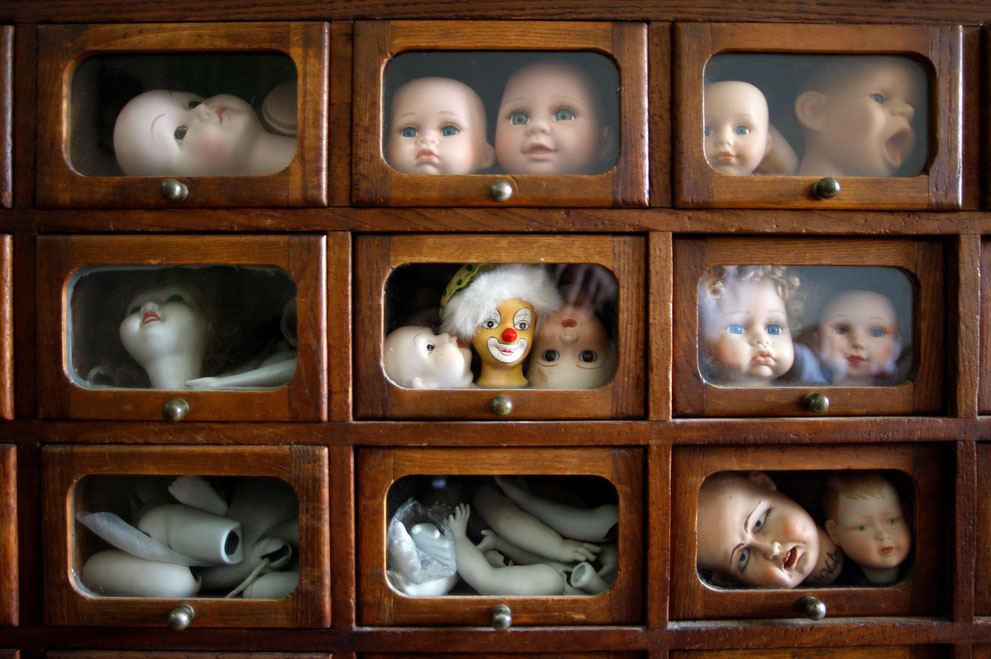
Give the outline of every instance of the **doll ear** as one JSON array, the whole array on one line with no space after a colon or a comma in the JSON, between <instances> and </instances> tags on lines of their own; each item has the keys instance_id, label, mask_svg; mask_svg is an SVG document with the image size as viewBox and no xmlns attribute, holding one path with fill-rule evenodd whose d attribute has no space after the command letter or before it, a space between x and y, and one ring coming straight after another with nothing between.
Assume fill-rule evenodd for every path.
<instances>
[{"instance_id":1,"label":"doll ear","mask_svg":"<svg viewBox=\"0 0 991 659\"><path fill-rule=\"evenodd\" d=\"M839 546L839 543L836 537L837 525L836 521L832 519L827 519L824 526L826 531L833 543Z\"/></svg>"},{"instance_id":2,"label":"doll ear","mask_svg":"<svg viewBox=\"0 0 991 659\"><path fill-rule=\"evenodd\" d=\"M824 93L812 90L809 90L799 95L795 102L795 113L798 120L804 128L814 131L819 131L822 127L826 97Z\"/></svg>"},{"instance_id":3,"label":"doll ear","mask_svg":"<svg viewBox=\"0 0 991 659\"><path fill-rule=\"evenodd\" d=\"M752 471L747 474L748 480L757 485L776 491L776 485L770 477L764 471Z\"/></svg>"}]
</instances>

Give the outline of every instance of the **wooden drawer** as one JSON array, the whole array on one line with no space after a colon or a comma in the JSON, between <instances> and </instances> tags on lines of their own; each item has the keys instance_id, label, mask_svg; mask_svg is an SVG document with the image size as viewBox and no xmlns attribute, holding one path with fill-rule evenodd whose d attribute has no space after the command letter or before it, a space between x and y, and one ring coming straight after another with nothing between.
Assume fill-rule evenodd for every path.
<instances>
[{"instance_id":1,"label":"wooden drawer","mask_svg":"<svg viewBox=\"0 0 991 659\"><path fill-rule=\"evenodd\" d=\"M148 447L101 446L97 447L67 445L42 448L42 503L44 510L44 619L48 625L142 626L166 627L170 613L184 603L194 609L190 627L327 627L330 623L328 519L329 515L328 457L326 448L289 446L225 447L210 446L182 447L170 446ZM127 494L108 496L106 485L117 485L126 476L146 485L155 477L172 477L183 475L210 477L264 477L280 479L297 493L299 521L299 581L295 590L285 598L268 600L215 597L158 598L99 596L87 591L77 579L85 560L98 550L110 547L75 520L78 512L115 512L119 507L128 508Z\"/></svg>"},{"instance_id":2,"label":"wooden drawer","mask_svg":"<svg viewBox=\"0 0 991 659\"><path fill-rule=\"evenodd\" d=\"M13 404L14 391L13 379L14 375L13 364L13 283L12 279L13 265L13 239L11 235L0 234L0 418L7 419L12 419L14 415Z\"/></svg>"},{"instance_id":3,"label":"wooden drawer","mask_svg":"<svg viewBox=\"0 0 991 659\"><path fill-rule=\"evenodd\" d=\"M991 249L991 240L984 238L981 242L981 259L980 266L982 275L980 281L980 311L981 323L979 361L980 366L978 406L980 415L991 413L991 332L988 327L991 322L991 273Z\"/></svg>"},{"instance_id":4,"label":"wooden drawer","mask_svg":"<svg viewBox=\"0 0 991 659\"><path fill-rule=\"evenodd\" d=\"M64 651L48 651L43 655L48 659L196 659L331 659L335 655L330 653L262 652L224 652L150 651L66 650Z\"/></svg>"},{"instance_id":5,"label":"wooden drawer","mask_svg":"<svg viewBox=\"0 0 991 659\"><path fill-rule=\"evenodd\" d=\"M916 444L851 445L845 446L675 447L673 460L672 511L677 511L672 522L672 619L753 618L791 618L804 616L803 597L812 596L824 604L828 616L941 615L944 607L943 568L946 559L940 542L914 542L919 538L943 538L952 515L945 512L953 509L947 453L939 447ZM698 569L697 526L700 486L709 476L722 472L738 472L744 480L752 472L762 472L774 482L779 492L809 513L822 535L824 515L820 507L822 487L827 477L837 470L882 470L885 477L899 489L906 520L912 530L913 547L892 585L871 584L850 560L838 577L830 586L762 589L719 586L704 580ZM831 557L819 557L819 567L832 567ZM784 503L777 501L777 514L784 516ZM741 518L739 527L749 529ZM775 531L775 538L785 537Z\"/></svg>"},{"instance_id":6,"label":"wooden drawer","mask_svg":"<svg viewBox=\"0 0 991 659\"><path fill-rule=\"evenodd\" d=\"M12 125L13 107L13 63L14 31L12 26L0 26L0 207L9 208L13 202L12 175L12 149L13 129Z\"/></svg>"},{"instance_id":7,"label":"wooden drawer","mask_svg":"<svg viewBox=\"0 0 991 659\"><path fill-rule=\"evenodd\" d=\"M344 234L277 236L41 236L38 240L38 273L39 415L44 418L162 419L164 403L178 397L186 402L188 420L323 420L327 418L327 380L326 277L332 277L336 287L346 288L349 238ZM188 337L204 336L205 346L176 345L169 355L202 354L203 376L231 373L231 367L208 367L212 357L239 346L229 363L253 364L259 355L273 361L296 352L295 372L269 382L226 380L222 390L196 390L158 378L161 389L118 375L134 351L124 350L116 319L132 313L126 307L145 293L119 295L100 294L104 287L131 286L149 274L181 288L191 297L199 296L208 325L202 335L190 330ZM159 357L152 354L134 362L138 376L149 373ZM292 339L292 286L296 292L295 335ZM346 314L336 314L335 328L347 328ZM81 274L90 275L90 293L80 286ZM239 325L223 325L223 317L240 316ZM347 345L346 334L334 336L335 345ZM333 254L329 274L326 263L328 243ZM261 361L255 374L264 373ZM92 376L94 366L104 369ZM112 387L100 386L104 378Z\"/></svg>"},{"instance_id":8,"label":"wooden drawer","mask_svg":"<svg viewBox=\"0 0 991 659\"><path fill-rule=\"evenodd\" d=\"M351 199L358 205L473 206L645 206L647 201L647 88L647 27L642 23L472 21L358 21L355 26L354 150ZM618 71L618 109L608 111L615 119L599 133L597 143L584 145L581 156L569 156L568 165L586 161L590 150L602 164L589 163L589 173L521 173L538 167L515 168L505 151L490 152L477 143L475 151L498 155L503 166L488 167L489 156L475 155L473 169L485 163L479 174L452 174L441 176L401 172L386 163L387 147L384 137L391 121L387 104L398 87L415 77L452 77L474 89L487 112L489 142L492 146L503 87L511 72L541 55L552 56L580 67L603 63L612 76ZM584 56L601 62L574 63ZM560 167L547 168L547 172L561 172Z\"/></svg>"},{"instance_id":9,"label":"wooden drawer","mask_svg":"<svg viewBox=\"0 0 991 659\"><path fill-rule=\"evenodd\" d=\"M36 200L40 206L133 207L320 206L327 203L328 25L317 23L215 23L67 26L39 27L38 118ZM283 116L263 111L260 103L274 87L295 77L298 131L295 154L286 168L270 174L271 164L249 167L250 176L216 176L221 169L199 169L206 175L186 175L188 169L130 168L136 176L123 176L112 149L114 120L126 100L146 90L168 88L210 97L222 93L258 98L260 116ZM265 140L285 140L257 122L249 129ZM186 195L169 193L162 180L176 180L184 186ZM285 142L265 146L267 155L287 150ZM255 154L246 148L237 162L251 162ZM283 130L292 128L288 118L272 122ZM246 143L257 149L261 140ZM283 102L292 103L291 90ZM118 99L130 88L134 93Z\"/></svg>"},{"instance_id":10,"label":"wooden drawer","mask_svg":"<svg viewBox=\"0 0 991 659\"><path fill-rule=\"evenodd\" d=\"M975 612L977 616L991 616L991 570L986 559L991 549L991 512L986 504L991 493L991 444L983 442L977 445L977 490L976 494L977 508L977 516L975 521L977 545L976 556L976 571L974 588ZM981 656L991 656L991 650L986 654Z\"/></svg>"},{"instance_id":11,"label":"wooden drawer","mask_svg":"<svg viewBox=\"0 0 991 659\"><path fill-rule=\"evenodd\" d=\"M645 240L637 236L535 236L474 234L470 235L422 235L362 236L357 239L355 280L357 295L356 358L356 416L363 418L448 418L493 419L504 413L520 419L633 418L644 416L644 376L642 355L645 325L642 311L645 307ZM425 304L429 314L435 314L447 285L463 263L507 263L575 265L561 277L576 276L572 282L587 292L598 281L609 317L603 321L616 351L616 372L606 385L591 389L491 388L473 387L438 391L399 387L386 376L383 366L384 338L397 326L430 324L416 319L414 303ZM493 408L493 401L498 395L510 398L511 410ZM580 265L594 266L583 272ZM543 320L537 315L537 330ZM561 298L570 299L566 291Z\"/></svg>"},{"instance_id":12,"label":"wooden drawer","mask_svg":"<svg viewBox=\"0 0 991 659\"><path fill-rule=\"evenodd\" d=\"M508 605L513 625L633 624L642 619L643 567L642 563L643 493L643 452L638 449L567 448L563 449L360 449L357 454L358 616L360 625L493 625L497 606ZM614 584L602 594L585 596L454 596L407 596L390 586L386 578L387 528L394 510L409 497L430 497L430 477L445 481L445 488L434 494L449 494L451 507L458 502L454 483L470 482L472 486L491 481L484 476L525 476L571 477L586 483L589 476L598 485L612 485L618 507L618 523L615 537L619 568ZM417 489L420 481L427 483L427 490ZM469 515L480 516L472 504ZM591 498L594 487L585 493ZM477 477L465 482L464 476ZM402 484L393 492L393 485Z\"/></svg>"},{"instance_id":13,"label":"wooden drawer","mask_svg":"<svg viewBox=\"0 0 991 659\"><path fill-rule=\"evenodd\" d=\"M678 393L673 400L675 416L790 416L802 414L857 415L933 413L943 409L944 300L947 296L944 269L944 247L940 242L920 239L734 237L677 238L674 243L674 388ZM734 362L743 352L720 353L735 322L738 337L751 341L749 321L730 321L742 310L725 307L742 294L761 293L771 281L786 292L775 293L769 310L779 314L784 307L787 326L775 340L776 350L793 351L791 369L781 374L788 360L776 354L770 366L762 370ZM851 349L826 342L826 333L847 332L852 340L859 327L873 333L875 326L886 343L875 350L850 340ZM758 296L743 307L754 328L764 327ZM726 268L722 266L756 266L762 270L756 275L753 268ZM826 396L825 410L812 404ZM848 313L851 318L840 323L834 320ZM881 313L859 313L876 307ZM849 377L837 377L845 367ZM866 377L854 377L859 368ZM856 354L859 364L848 361Z\"/></svg>"},{"instance_id":14,"label":"wooden drawer","mask_svg":"<svg viewBox=\"0 0 991 659\"><path fill-rule=\"evenodd\" d=\"M18 540L17 491L17 477L16 448L11 445L0 445L0 500L3 504L0 508L0 561L10 567L0 579L0 625L10 626L18 625L19 619Z\"/></svg>"},{"instance_id":15,"label":"wooden drawer","mask_svg":"<svg viewBox=\"0 0 991 659\"><path fill-rule=\"evenodd\" d=\"M758 650L737 649L733 650L698 650L672 651L670 655L671 659L785 659L841 657L846 659L935 659L953 653L950 647L912 645L914 646L884 646L828 648L766 648Z\"/></svg>"},{"instance_id":16,"label":"wooden drawer","mask_svg":"<svg viewBox=\"0 0 991 659\"><path fill-rule=\"evenodd\" d=\"M963 199L961 130L963 125L963 32L959 26L826 25L678 23L674 31L674 162L675 204L683 207L713 207L959 209ZM803 87L811 79L810 68L822 62L824 56L855 55L872 56L871 64L891 62L889 53L898 53L897 75L886 71L885 91L865 91L895 95L894 82L918 90L928 81L928 100L917 101L910 127L914 127L915 148L910 153L902 123L879 131L876 150L843 160L830 148L840 143L841 136L831 137L825 117L844 117L821 101L829 97ZM732 175L712 168L705 157L702 136L704 83L730 80L751 83L765 95L772 125L780 131L771 140L772 154L783 136L797 154L797 162L773 169L771 175ZM750 101L754 90L712 88L712 121L720 94L727 94L726 113L747 102L759 107L760 100ZM839 192L814 185L828 175L839 183ZM848 137L856 124L853 117L843 121L843 135ZM909 74L904 73L905 60L913 62ZM867 134L854 145L870 144ZM844 62L842 70L848 76L852 68ZM888 140L883 137L901 126ZM731 61L721 67L718 58ZM762 127L752 134L756 140Z\"/></svg>"}]
</instances>

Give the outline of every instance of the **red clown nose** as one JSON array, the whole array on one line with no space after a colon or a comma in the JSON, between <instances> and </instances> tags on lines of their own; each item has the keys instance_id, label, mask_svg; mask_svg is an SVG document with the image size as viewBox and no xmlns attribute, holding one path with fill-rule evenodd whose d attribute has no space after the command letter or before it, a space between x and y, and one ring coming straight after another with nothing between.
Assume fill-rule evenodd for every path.
<instances>
[{"instance_id":1,"label":"red clown nose","mask_svg":"<svg viewBox=\"0 0 991 659\"><path fill-rule=\"evenodd\" d=\"M515 329L509 327L504 330L501 335L503 343L511 343L517 341L517 333Z\"/></svg>"}]
</instances>

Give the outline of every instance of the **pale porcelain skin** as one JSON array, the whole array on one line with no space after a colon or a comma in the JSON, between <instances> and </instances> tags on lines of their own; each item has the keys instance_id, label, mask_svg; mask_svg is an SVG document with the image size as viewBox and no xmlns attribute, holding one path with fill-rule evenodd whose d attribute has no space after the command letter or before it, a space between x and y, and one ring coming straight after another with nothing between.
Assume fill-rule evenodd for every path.
<instances>
[{"instance_id":1,"label":"pale porcelain skin","mask_svg":"<svg viewBox=\"0 0 991 659\"><path fill-rule=\"evenodd\" d=\"M817 334L816 353L833 374L833 385L870 385L877 377L889 377L895 373L895 362L900 349L899 331L895 309L890 300L883 295L868 291L851 290L841 293L830 300L821 314Z\"/></svg>"},{"instance_id":2,"label":"pale porcelain skin","mask_svg":"<svg viewBox=\"0 0 991 659\"><path fill-rule=\"evenodd\" d=\"M754 85L740 81L725 81L706 85L703 97L704 133L704 153L710 166L720 172L731 175L751 175L771 149L768 106L763 93Z\"/></svg>"},{"instance_id":3,"label":"pale porcelain skin","mask_svg":"<svg viewBox=\"0 0 991 659\"><path fill-rule=\"evenodd\" d=\"M609 338L603 325L594 312L586 308L568 305L562 308L542 322L534 343L533 354L528 367L527 376L530 386L535 388L594 389L608 384L615 372L617 363L615 347Z\"/></svg>"},{"instance_id":4,"label":"pale porcelain skin","mask_svg":"<svg viewBox=\"0 0 991 659\"><path fill-rule=\"evenodd\" d=\"M229 176L274 174L286 168L293 159L296 149L296 138L268 133L250 105L236 96L224 94L205 99L187 92L164 90L153 90L139 95L126 104L118 116L114 131L114 149L118 163L126 176Z\"/></svg>"},{"instance_id":5,"label":"pale porcelain skin","mask_svg":"<svg viewBox=\"0 0 991 659\"><path fill-rule=\"evenodd\" d=\"M762 472L739 473L724 472L708 477L700 489L697 522L697 561L699 566L716 572L744 585L759 588L794 588L812 577L819 577L819 584L831 582L839 572L839 565L828 570L827 581L821 580L829 552L835 552L835 547L824 530L818 528L810 515L790 498L780 493L771 479Z\"/></svg>"},{"instance_id":6,"label":"pale porcelain skin","mask_svg":"<svg viewBox=\"0 0 991 659\"><path fill-rule=\"evenodd\" d=\"M431 328L423 326L403 326L389 333L383 343L383 366L388 377L399 386L414 389L460 388L470 386L472 381L470 349L457 338L446 333L436 334Z\"/></svg>"},{"instance_id":7,"label":"pale porcelain skin","mask_svg":"<svg viewBox=\"0 0 991 659\"><path fill-rule=\"evenodd\" d=\"M497 388L526 387L527 380L523 372L523 361L532 349L535 317L533 307L525 301L516 298L501 301L482 321L472 338L472 346L481 358L482 368L477 383L480 387Z\"/></svg>"},{"instance_id":8,"label":"pale porcelain skin","mask_svg":"<svg viewBox=\"0 0 991 659\"><path fill-rule=\"evenodd\" d=\"M536 495L529 491L525 480L505 477L495 477L495 482L507 497L524 511L531 514L564 537L580 541L599 543L605 540L608 533L618 522L618 506L614 504L604 504L594 508L584 508L571 506Z\"/></svg>"},{"instance_id":9,"label":"pale porcelain skin","mask_svg":"<svg viewBox=\"0 0 991 659\"><path fill-rule=\"evenodd\" d=\"M584 72L563 62L551 61L532 64L514 73L507 83L499 109L495 137L495 149L497 162L509 174L594 174L611 146L611 133L608 127L603 126L599 101L593 85Z\"/></svg>"},{"instance_id":10,"label":"pale porcelain skin","mask_svg":"<svg viewBox=\"0 0 991 659\"><path fill-rule=\"evenodd\" d=\"M487 141L485 110L476 92L461 82L449 78L428 77L416 79L402 86L396 93L392 101L390 126L387 143L387 159L390 166L401 172L411 174L472 174L494 164L494 149Z\"/></svg>"},{"instance_id":11,"label":"pale porcelain skin","mask_svg":"<svg viewBox=\"0 0 991 659\"><path fill-rule=\"evenodd\" d=\"M904 515L901 501L895 488L889 483L879 484L878 493L841 491L837 499L837 510L834 518L826 520L825 527L831 538L844 552L848 557L859 565L870 582L883 584L892 583L897 579L901 563L908 557L912 544L912 534Z\"/></svg>"},{"instance_id":12,"label":"pale porcelain skin","mask_svg":"<svg viewBox=\"0 0 991 659\"><path fill-rule=\"evenodd\" d=\"M238 521L180 504L163 504L145 511L138 520L136 526L152 538L167 545L179 553L205 563L229 565L240 563L244 557L241 525Z\"/></svg>"},{"instance_id":13,"label":"pale porcelain skin","mask_svg":"<svg viewBox=\"0 0 991 659\"><path fill-rule=\"evenodd\" d=\"M83 565L81 572L80 579L87 588L102 596L173 598L182 598L196 595L200 588L200 583L186 566L138 558L124 552L115 550L104 550L96 553L89 557Z\"/></svg>"},{"instance_id":14,"label":"pale porcelain skin","mask_svg":"<svg viewBox=\"0 0 991 659\"><path fill-rule=\"evenodd\" d=\"M797 173L804 176L840 176L891 177L913 150L916 135L911 124L916 108L923 104L921 72L904 57L869 57L837 64L835 70L823 75L819 88L804 92L796 99L795 110L805 136L805 149Z\"/></svg>"}]
</instances>

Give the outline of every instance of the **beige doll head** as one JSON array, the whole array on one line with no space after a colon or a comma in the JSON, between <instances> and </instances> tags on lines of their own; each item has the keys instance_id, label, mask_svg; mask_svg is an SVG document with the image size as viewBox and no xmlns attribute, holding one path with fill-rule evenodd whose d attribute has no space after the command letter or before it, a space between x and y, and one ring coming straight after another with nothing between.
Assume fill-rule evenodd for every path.
<instances>
[{"instance_id":1,"label":"beige doll head","mask_svg":"<svg viewBox=\"0 0 991 659\"><path fill-rule=\"evenodd\" d=\"M900 347L899 327L894 306L886 296L871 291L849 290L832 297L821 313L817 332L816 353L822 362L831 373L833 385L871 385L876 378L885 378L894 375Z\"/></svg>"},{"instance_id":2,"label":"beige doll head","mask_svg":"<svg viewBox=\"0 0 991 659\"><path fill-rule=\"evenodd\" d=\"M892 583L897 579L900 565L908 556L912 543L911 533L899 495L892 483L879 472L850 470L835 474L827 482L824 490L822 504L826 518L825 527L831 539L854 561L859 565L868 579L875 583Z\"/></svg>"},{"instance_id":3,"label":"beige doll head","mask_svg":"<svg viewBox=\"0 0 991 659\"><path fill-rule=\"evenodd\" d=\"M923 105L924 75L920 67L907 58L890 56L847 56L828 59L813 73L795 103L795 111L805 139L805 148L797 174L811 176L843 176L884 177L893 176L912 151L917 138L912 123L914 113Z\"/></svg>"},{"instance_id":4,"label":"beige doll head","mask_svg":"<svg viewBox=\"0 0 991 659\"><path fill-rule=\"evenodd\" d=\"M771 146L768 107L763 93L754 85L740 81L724 81L710 84L705 87L703 98L704 131L704 149L706 158L711 167L724 174L737 175L748 175L752 173L768 153Z\"/></svg>"},{"instance_id":5,"label":"beige doll head","mask_svg":"<svg viewBox=\"0 0 991 659\"><path fill-rule=\"evenodd\" d=\"M499 165L509 174L589 174L601 171L613 148L614 134L602 117L602 103L593 81L583 69L563 60L544 60L523 67L512 75L506 85L498 113L495 135L495 152Z\"/></svg>"},{"instance_id":6,"label":"beige doll head","mask_svg":"<svg viewBox=\"0 0 991 659\"><path fill-rule=\"evenodd\" d=\"M464 83L448 78L424 77L405 83L395 94L392 101L387 147L389 165L397 170L409 174L472 174L494 164L494 150L487 140L485 111L481 100L476 92Z\"/></svg>"},{"instance_id":7,"label":"beige doll head","mask_svg":"<svg viewBox=\"0 0 991 659\"><path fill-rule=\"evenodd\" d=\"M471 365L471 352L461 340L446 333L436 334L427 326L403 326L391 332L385 339L383 346L383 366L389 378L399 386L414 389L460 388L470 385L472 380Z\"/></svg>"},{"instance_id":8,"label":"beige doll head","mask_svg":"<svg viewBox=\"0 0 991 659\"><path fill-rule=\"evenodd\" d=\"M609 337L604 326L592 309L584 306L566 305L543 321L537 333L527 375L530 385L535 388L590 389L603 386L611 380L616 368L617 359L615 346Z\"/></svg>"}]
</instances>

